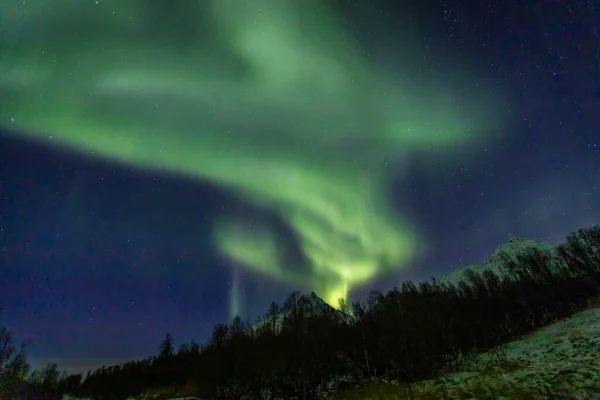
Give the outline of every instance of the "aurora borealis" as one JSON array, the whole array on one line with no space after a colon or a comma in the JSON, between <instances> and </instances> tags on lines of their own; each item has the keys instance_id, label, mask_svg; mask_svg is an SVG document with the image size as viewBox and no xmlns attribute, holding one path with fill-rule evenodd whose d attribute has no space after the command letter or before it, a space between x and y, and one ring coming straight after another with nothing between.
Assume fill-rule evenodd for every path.
<instances>
[{"instance_id":1,"label":"aurora borealis","mask_svg":"<svg viewBox=\"0 0 600 400\"><path fill-rule=\"evenodd\" d=\"M0 11L0 251L9 268L0 269L0 307L18 335L34 340L33 355L40 359L138 357L154 350L164 331L171 331L177 340L204 339L216 322L226 321L236 314L255 319L273 300L281 302L290 290L314 291L335 306L339 297L364 301L370 288L386 290L406 279L425 279L462 265L484 261L498 245L512 236L554 241L600 218L598 117L599 11L590 3L544 2L499 6L428 0L391 1L161 0L3 0ZM137 330L150 333L133 340L122 333ZM76 332L81 342L65 343L70 332Z\"/></svg>"},{"instance_id":2,"label":"aurora borealis","mask_svg":"<svg viewBox=\"0 0 600 400\"><path fill-rule=\"evenodd\" d=\"M194 3L168 10L168 16L156 16L155 5L143 1L55 2L50 6L42 0L6 3L3 29L10 38L0 70L4 110L0 125L25 137L140 168L183 174L213 183L249 202L275 212L292 230L307 264L289 270L279 234L262 221L245 222L231 215L215 222L214 245L229 259L279 280L290 281L316 291L332 304L347 296L348 287L364 284L386 270L401 268L415 256L418 234L408 216L393 212L387 199L386 165L433 146L448 151L471 140L483 140L484 124L496 118L491 97L480 90L453 94L451 85L428 85L428 74L409 73L422 68L411 51L397 51L403 65L399 71L386 71L371 60L321 1L302 2L218 0ZM403 41L419 40L406 28ZM68 15L76 15L79 22L65 22Z\"/></svg>"}]
</instances>

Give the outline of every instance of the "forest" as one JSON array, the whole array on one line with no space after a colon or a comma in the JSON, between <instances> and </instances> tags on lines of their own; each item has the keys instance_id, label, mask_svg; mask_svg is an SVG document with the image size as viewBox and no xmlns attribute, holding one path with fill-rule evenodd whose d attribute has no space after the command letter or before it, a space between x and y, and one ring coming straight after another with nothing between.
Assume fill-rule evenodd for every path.
<instances>
[{"instance_id":1,"label":"forest","mask_svg":"<svg viewBox=\"0 0 600 400\"><path fill-rule=\"evenodd\" d=\"M167 388L175 388L179 394L214 399L303 399L334 398L341 390L360 386L379 379L411 383L459 370L480 352L497 349L500 345L588 307L600 295L600 226L596 225L573 233L551 253L532 248L514 259L504 254L501 275L488 270L482 273L466 270L463 280L458 285L432 280L418 284L408 281L388 292L372 291L365 302L340 303L339 311L327 306L316 296L292 292L281 306L274 302L259 321L247 321L237 317L230 324L216 324L209 340L202 345L193 341L175 348L173 337L168 333L159 345L155 356L114 366L103 366L86 374L62 375L55 364L30 374L25 344L18 347L9 328L0 324L0 399L59 399L66 393L79 397L108 400L120 400ZM502 362L502 351L496 351L498 362Z\"/></svg>"}]
</instances>

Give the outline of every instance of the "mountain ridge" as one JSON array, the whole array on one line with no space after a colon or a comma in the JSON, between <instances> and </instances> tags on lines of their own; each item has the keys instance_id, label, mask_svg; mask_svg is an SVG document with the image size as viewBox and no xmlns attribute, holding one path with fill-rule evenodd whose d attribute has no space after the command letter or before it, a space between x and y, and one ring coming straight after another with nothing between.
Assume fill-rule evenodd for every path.
<instances>
[{"instance_id":1,"label":"mountain ridge","mask_svg":"<svg viewBox=\"0 0 600 400\"><path fill-rule=\"evenodd\" d=\"M465 274L468 269L478 273L482 273L486 270L490 270L500 276L505 276L503 269L506 257L513 261L517 261L518 257L524 255L529 251L533 249L538 250L554 259L557 255L557 245L548 242L514 237L507 242L498 245L488 260L478 264L470 264L453 270L437 279L439 283L457 284L461 281L465 279ZM332 312L336 313L341 318L345 318L345 314L330 305L313 291L305 294L296 293L297 298L295 302L305 302L304 307L308 309L304 316L317 316ZM277 329L280 329L285 315L291 311L295 304L289 304L286 308L285 304L277 311L276 324ZM254 326L255 329L263 326L267 323L272 323L272 318L267 312Z\"/></svg>"},{"instance_id":2,"label":"mountain ridge","mask_svg":"<svg viewBox=\"0 0 600 400\"><path fill-rule=\"evenodd\" d=\"M531 250L538 250L554 259L557 257L557 246L549 242L512 237L509 241L498 246L487 261L479 264L471 264L454 270L444 275L437 280L441 283L447 283L456 284L465 279L465 274L468 269L478 273L482 273L487 270L490 270L501 277L505 275L503 268L506 258L512 261L517 261L518 257L524 255Z\"/></svg>"},{"instance_id":3,"label":"mountain ridge","mask_svg":"<svg viewBox=\"0 0 600 400\"><path fill-rule=\"evenodd\" d=\"M536 250L550 257L550 267L559 268L555 262L558 258L558 245L549 242L522 238L518 237L512 237L508 241L497 246L488 260L478 264L469 264L463 267L457 268L435 279L440 283L444 283L457 285L462 281L466 280L466 271L470 270L480 274L489 269L498 276L503 277L507 274L504 268L507 259L517 263L519 257L525 255L532 250ZM322 315L330 312L334 312L341 318L348 318L345 314L330 305L313 291L308 294L297 294L299 301L305 301L308 307L307 308L313 312L308 312L306 316L313 315ZM277 321L278 329L280 329L284 318L285 313L291 311L283 305L278 312ZM255 328L262 326L269 317L268 313L255 324Z\"/></svg>"},{"instance_id":4,"label":"mountain ridge","mask_svg":"<svg viewBox=\"0 0 600 400\"><path fill-rule=\"evenodd\" d=\"M295 292L287 298L283 305L276 309L272 308L261 318L254 324L253 329L259 329L263 328L268 324L274 324L274 330L281 330L285 317L292 314L297 311L301 311L305 318L322 316L330 314L334 315L336 319L344 320L347 316L343 312L334 308L326 302L313 291L308 294L303 294L299 292ZM276 303L272 303L272 307Z\"/></svg>"}]
</instances>

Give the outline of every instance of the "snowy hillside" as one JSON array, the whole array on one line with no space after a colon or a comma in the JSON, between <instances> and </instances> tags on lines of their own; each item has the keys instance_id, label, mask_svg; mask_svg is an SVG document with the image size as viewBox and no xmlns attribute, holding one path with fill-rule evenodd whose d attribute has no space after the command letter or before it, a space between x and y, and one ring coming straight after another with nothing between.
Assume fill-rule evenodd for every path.
<instances>
[{"instance_id":1,"label":"snowy hillside","mask_svg":"<svg viewBox=\"0 0 600 400\"><path fill-rule=\"evenodd\" d=\"M421 382L416 386L422 395L431 394L439 395L443 385L452 398L490 399L490 389L495 393L498 399L505 398L550 398L545 394L548 389L557 398L582 399L600 399L600 307L578 313L539 330L518 340L503 346L501 352L481 354L466 371L454 373L438 380ZM505 361L502 366L497 362L499 353Z\"/></svg>"},{"instance_id":2,"label":"snowy hillside","mask_svg":"<svg viewBox=\"0 0 600 400\"><path fill-rule=\"evenodd\" d=\"M555 256L556 246L550 243L518 238L511 238L509 242L503 244L497 247L489 260L481 264L475 265L471 265L457 269L446 275L440 278L440 282L444 282L456 284L464 278L465 270L470 269L480 273L486 270L491 270L498 274L502 274L501 268L503 264L503 260L505 256L512 260L516 261L518 256L523 254L532 249L536 249L553 256Z\"/></svg>"}]
</instances>

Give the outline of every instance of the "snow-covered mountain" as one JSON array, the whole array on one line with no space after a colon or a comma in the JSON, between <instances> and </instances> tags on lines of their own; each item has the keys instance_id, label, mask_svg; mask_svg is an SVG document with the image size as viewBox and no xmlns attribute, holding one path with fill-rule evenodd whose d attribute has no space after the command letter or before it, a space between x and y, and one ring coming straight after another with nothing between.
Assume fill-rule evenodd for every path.
<instances>
[{"instance_id":1,"label":"snow-covered mountain","mask_svg":"<svg viewBox=\"0 0 600 400\"><path fill-rule=\"evenodd\" d=\"M469 265L465 267L454 270L448 274L440 278L439 281L442 282L457 284L465 277L465 271L470 269L476 272L481 273L486 270L490 270L501 276L504 263L505 256L516 262L518 256L526 254L530 249L536 249L553 257L556 255L556 246L550 243L519 238L511 238L509 242L499 245L489 260L483 263L474 265Z\"/></svg>"}]
</instances>

